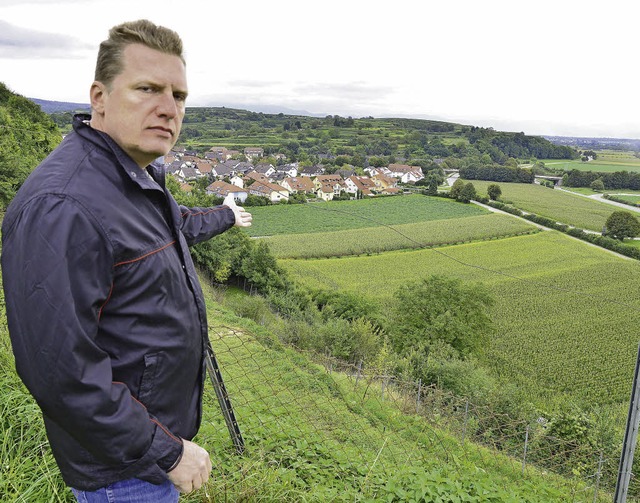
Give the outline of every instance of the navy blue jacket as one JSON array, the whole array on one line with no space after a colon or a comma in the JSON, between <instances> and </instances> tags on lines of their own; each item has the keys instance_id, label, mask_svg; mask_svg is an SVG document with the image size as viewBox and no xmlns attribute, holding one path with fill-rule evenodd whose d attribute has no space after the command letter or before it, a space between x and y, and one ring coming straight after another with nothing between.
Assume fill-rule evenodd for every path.
<instances>
[{"instance_id":1,"label":"navy blue jacket","mask_svg":"<svg viewBox=\"0 0 640 503\"><path fill-rule=\"evenodd\" d=\"M74 129L28 178L6 211L2 227L2 268L9 330L18 373L41 408L53 453L66 483L80 490L93 490L119 480L135 477L161 484L182 450L182 438L191 439L199 429L204 378L203 346L208 327L204 300L188 247L231 228L235 222L233 211L226 206L190 209L178 206L164 185L164 173L161 167L140 168L109 136L90 127L81 115L74 119Z\"/></svg>"}]
</instances>

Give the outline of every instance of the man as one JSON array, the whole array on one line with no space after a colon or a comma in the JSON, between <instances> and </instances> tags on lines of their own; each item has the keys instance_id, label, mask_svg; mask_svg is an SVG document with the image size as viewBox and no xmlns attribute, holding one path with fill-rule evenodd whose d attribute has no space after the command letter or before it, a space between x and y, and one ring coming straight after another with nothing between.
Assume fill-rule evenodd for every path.
<instances>
[{"instance_id":1,"label":"man","mask_svg":"<svg viewBox=\"0 0 640 503\"><path fill-rule=\"evenodd\" d=\"M178 206L164 185L164 170L153 161L171 150L179 136L188 92L181 40L175 32L143 20L115 26L99 49L95 79L90 90L92 116L74 118L74 130L29 177L12 202L4 217L2 265L8 322L17 370L42 410L49 441L63 478L80 501L177 502L178 493L198 489L207 481L212 467L208 452L190 441L199 429L204 375L203 349L207 335L205 304L188 248L233 226L251 226L251 216L227 197L222 207L190 209Z\"/></svg>"}]
</instances>

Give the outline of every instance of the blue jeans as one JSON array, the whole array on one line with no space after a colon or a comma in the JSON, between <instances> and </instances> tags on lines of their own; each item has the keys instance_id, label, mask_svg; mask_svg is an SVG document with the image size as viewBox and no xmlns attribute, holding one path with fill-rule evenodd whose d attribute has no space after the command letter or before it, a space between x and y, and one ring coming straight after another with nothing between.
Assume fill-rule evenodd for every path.
<instances>
[{"instance_id":1,"label":"blue jeans","mask_svg":"<svg viewBox=\"0 0 640 503\"><path fill-rule=\"evenodd\" d=\"M72 491L79 503L178 503L179 494L174 485L168 480L161 485L157 485L134 478L117 482L95 491L81 491L72 488Z\"/></svg>"}]
</instances>

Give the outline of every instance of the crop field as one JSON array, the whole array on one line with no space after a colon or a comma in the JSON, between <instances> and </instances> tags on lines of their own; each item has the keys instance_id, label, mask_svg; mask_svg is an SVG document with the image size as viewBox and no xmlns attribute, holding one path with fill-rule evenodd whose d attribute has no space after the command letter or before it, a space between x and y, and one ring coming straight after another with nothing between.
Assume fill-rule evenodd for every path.
<instances>
[{"instance_id":1,"label":"crop field","mask_svg":"<svg viewBox=\"0 0 640 503\"><path fill-rule=\"evenodd\" d=\"M317 258L367 254L412 248L422 248L504 237L538 232L537 228L527 221L500 214L490 214L396 225L392 227L381 227L298 234L275 235L267 238L270 249L277 258Z\"/></svg>"},{"instance_id":2,"label":"crop field","mask_svg":"<svg viewBox=\"0 0 640 503\"><path fill-rule=\"evenodd\" d=\"M601 231L607 219L616 208L611 205L593 200L561 190L551 189L535 184L499 183L502 193L501 200L510 201L519 209L552 219L576 227L597 231ZM488 186L491 182L473 180L472 183L480 194L485 194Z\"/></svg>"},{"instance_id":3,"label":"crop field","mask_svg":"<svg viewBox=\"0 0 640 503\"><path fill-rule=\"evenodd\" d=\"M640 204L640 195L633 195L621 194L616 196L618 198L630 203L635 204Z\"/></svg>"},{"instance_id":4,"label":"crop field","mask_svg":"<svg viewBox=\"0 0 640 503\"><path fill-rule=\"evenodd\" d=\"M634 172L640 172L640 160L629 153L597 152L599 157L595 160L586 162L579 160L549 159L543 161L547 167L555 169L561 169L565 171L577 170L586 171L609 172L625 171Z\"/></svg>"},{"instance_id":5,"label":"crop field","mask_svg":"<svg viewBox=\"0 0 640 503\"><path fill-rule=\"evenodd\" d=\"M458 277L467 282L481 282L491 290L496 301L491 313L498 331L484 354L487 364L497 372L512 379L543 403L563 393L599 404L624 402L628 399L638 347L638 327L640 323L640 269L636 261L625 259L552 230L532 235L466 244L441 249L395 252L366 257L314 260L281 260L282 265L303 283L313 287L349 290L387 302L397 288L408 281L435 274Z\"/></svg>"},{"instance_id":6,"label":"crop field","mask_svg":"<svg viewBox=\"0 0 640 503\"><path fill-rule=\"evenodd\" d=\"M488 211L475 205L464 204L442 198L417 195L399 197L386 197L353 201L337 201L312 203L295 205L276 205L250 208L254 217L253 224L248 230L251 236L270 236L280 234L299 234L345 230L388 225L399 225L434 220L451 219L486 214Z\"/></svg>"}]
</instances>

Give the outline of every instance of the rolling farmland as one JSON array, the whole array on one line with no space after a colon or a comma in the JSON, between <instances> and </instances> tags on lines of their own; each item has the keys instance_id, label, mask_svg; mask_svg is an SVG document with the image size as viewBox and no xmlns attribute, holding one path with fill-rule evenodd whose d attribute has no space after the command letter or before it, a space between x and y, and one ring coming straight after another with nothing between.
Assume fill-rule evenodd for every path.
<instances>
[{"instance_id":1,"label":"rolling farmland","mask_svg":"<svg viewBox=\"0 0 640 503\"><path fill-rule=\"evenodd\" d=\"M491 312L498 330L486 352L486 361L496 373L509 377L543 401L563 393L601 403L621 402L628 398L638 344L637 328L640 324L640 269L636 261L624 259L556 232L544 232L533 235L472 243L440 249L394 252L374 256L316 260L282 260L281 264L308 286L348 290L375 297L384 302L406 281L434 274L456 276L467 282L482 282L490 288L496 301Z\"/></svg>"},{"instance_id":2,"label":"rolling farmland","mask_svg":"<svg viewBox=\"0 0 640 503\"><path fill-rule=\"evenodd\" d=\"M396 225L392 227L378 227L374 229L368 228L327 232L279 235L269 237L267 241L272 252L277 258L317 258L367 254L411 248L421 248L518 235L539 232L535 226L525 221L501 214L490 214Z\"/></svg>"},{"instance_id":3,"label":"rolling farmland","mask_svg":"<svg viewBox=\"0 0 640 503\"><path fill-rule=\"evenodd\" d=\"M609 172L625 171L636 172L640 172L640 159L629 152L608 150L598 151L598 158L588 162L583 162L580 160L569 160L547 159L542 161L549 167L555 169L561 169L565 171L569 171L573 169L584 171Z\"/></svg>"},{"instance_id":4,"label":"rolling farmland","mask_svg":"<svg viewBox=\"0 0 640 503\"><path fill-rule=\"evenodd\" d=\"M396 225L429 221L452 219L476 215L488 214L487 210L474 205L463 205L448 199L412 195L400 197L385 197L352 201L333 201L329 203L312 203L301 205L277 205L251 208L254 218L253 226L247 231L253 236L268 236L280 234L302 234L364 228L378 227L382 225Z\"/></svg>"},{"instance_id":5,"label":"rolling farmland","mask_svg":"<svg viewBox=\"0 0 640 503\"><path fill-rule=\"evenodd\" d=\"M530 184L504 183L498 183L502 191L501 200L511 201L513 205L524 211L534 213L572 226L595 231L601 231L607 219L615 208L608 204L592 200L564 191L551 189L538 185ZM479 194L486 194L488 185L495 182L473 180L472 182Z\"/></svg>"}]
</instances>

